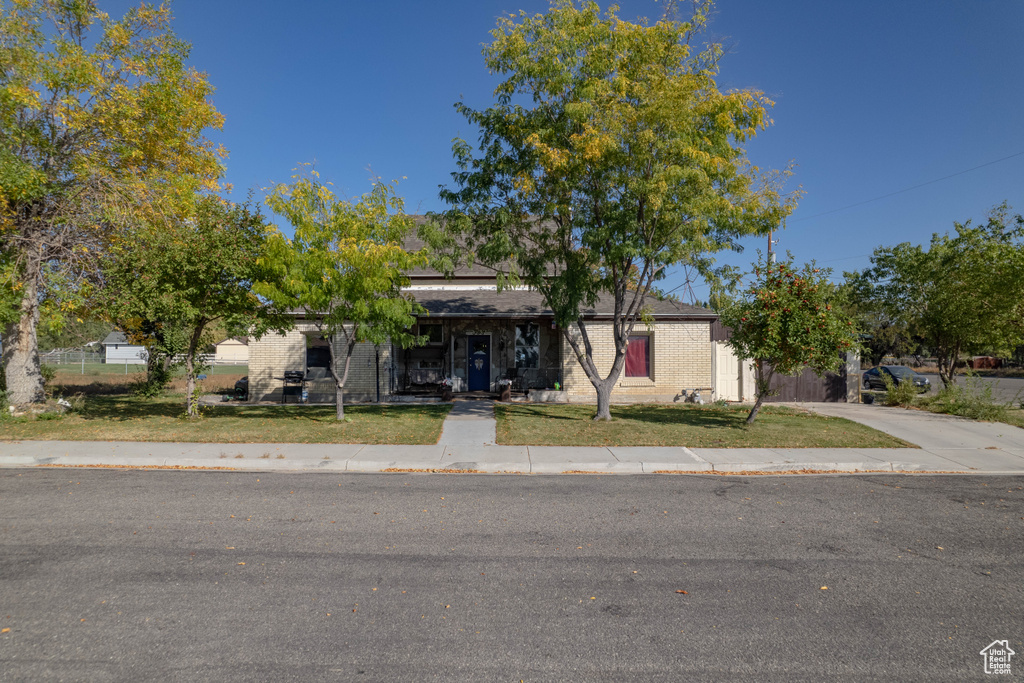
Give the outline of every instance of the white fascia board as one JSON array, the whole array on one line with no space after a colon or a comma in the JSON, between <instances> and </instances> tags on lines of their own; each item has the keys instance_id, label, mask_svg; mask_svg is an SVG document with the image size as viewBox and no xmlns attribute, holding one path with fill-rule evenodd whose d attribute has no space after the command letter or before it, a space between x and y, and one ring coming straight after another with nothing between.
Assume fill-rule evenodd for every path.
<instances>
[{"instance_id":1,"label":"white fascia board","mask_svg":"<svg viewBox=\"0 0 1024 683\"><path fill-rule=\"evenodd\" d=\"M443 285L413 285L403 288L403 291L497 291L497 285L453 285L445 284ZM521 285L513 287L506 287L502 291L530 291L530 286Z\"/></svg>"}]
</instances>

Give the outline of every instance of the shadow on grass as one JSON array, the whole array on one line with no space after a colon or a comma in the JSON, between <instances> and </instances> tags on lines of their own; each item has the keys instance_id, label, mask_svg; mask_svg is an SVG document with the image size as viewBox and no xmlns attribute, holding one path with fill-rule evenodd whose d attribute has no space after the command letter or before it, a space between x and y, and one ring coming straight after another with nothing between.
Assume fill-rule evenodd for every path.
<instances>
[{"instance_id":1,"label":"shadow on grass","mask_svg":"<svg viewBox=\"0 0 1024 683\"><path fill-rule=\"evenodd\" d=\"M612 421L639 423L650 425L663 425L726 429L745 428L749 408L742 406L714 406L638 404L625 406L611 406ZM538 405L534 406L508 405L499 407L505 418L540 418L554 421L591 422L595 411L594 405ZM762 419L781 412L787 416L798 416L792 410L764 407L761 412Z\"/></svg>"},{"instance_id":2,"label":"shadow on grass","mask_svg":"<svg viewBox=\"0 0 1024 683\"><path fill-rule=\"evenodd\" d=\"M70 396L81 394L89 398L96 396L118 396L126 397L130 395L131 387L128 383L110 383L97 381L89 384L63 384L59 382L55 382L52 386L52 390L55 395Z\"/></svg>"},{"instance_id":3,"label":"shadow on grass","mask_svg":"<svg viewBox=\"0 0 1024 683\"><path fill-rule=\"evenodd\" d=\"M86 399L85 407L80 414L83 420L125 421L152 418L181 418L184 412L184 397L149 399L121 395L117 396L91 396ZM270 419L297 420L320 424L338 424L335 406L269 406L237 405L203 406L204 419L215 420L219 418L246 420L265 420ZM443 420L450 407L445 405L389 406L361 405L356 404L345 407L345 416L355 418L366 416L388 419L402 419L414 412L418 412L428 419Z\"/></svg>"},{"instance_id":4,"label":"shadow on grass","mask_svg":"<svg viewBox=\"0 0 1024 683\"><path fill-rule=\"evenodd\" d=\"M495 408L496 416L512 418L517 417L535 417L553 420L558 420L577 421L585 418L579 415L560 415L554 412L547 406L528 406L495 404Z\"/></svg>"},{"instance_id":5,"label":"shadow on grass","mask_svg":"<svg viewBox=\"0 0 1024 683\"><path fill-rule=\"evenodd\" d=\"M716 407L692 406L663 406L641 405L618 411L612 408L612 417L648 424L712 428L739 428L745 426L746 411Z\"/></svg>"}]
</instances>

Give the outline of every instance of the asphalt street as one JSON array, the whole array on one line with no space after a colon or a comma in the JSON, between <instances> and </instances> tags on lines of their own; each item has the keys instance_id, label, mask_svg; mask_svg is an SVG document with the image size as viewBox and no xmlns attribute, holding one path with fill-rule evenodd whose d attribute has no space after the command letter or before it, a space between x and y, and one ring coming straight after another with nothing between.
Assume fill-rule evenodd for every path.
<instances>
[{"instance_id":1,"label":"asphalt street","mask_svg":"<svg viewBox=\"0 0 1024 683\"><path fill-rule=\"evenodd\" d=\"M987 387L991 389L993 398L998 401L1012 403L1016 405L1019 401L1024 400L1024 378L1001 378L977 377L970 380L959 374L956 378L957 384L966 385L972 381L976 382L978 387ZM943 386L939 374L926 374L930 381L931 387L930 393L935 394Z\"/></svg>"},{"instance_id":2,"label":"asphalt street","mask_svg":"<svg viewBox=\"0 0 1024 683\"><path fill-rule=\"evenodd\" d=\"M1024 477L940 475L728 476L542 476L129 471L64 469L0 470L0 680L93 681L381 681L984 680L982 649L998 638L1024 654ZM1015 677L1024 673L1024 662L1012 662Z\"/></svg>"}]
</instances>

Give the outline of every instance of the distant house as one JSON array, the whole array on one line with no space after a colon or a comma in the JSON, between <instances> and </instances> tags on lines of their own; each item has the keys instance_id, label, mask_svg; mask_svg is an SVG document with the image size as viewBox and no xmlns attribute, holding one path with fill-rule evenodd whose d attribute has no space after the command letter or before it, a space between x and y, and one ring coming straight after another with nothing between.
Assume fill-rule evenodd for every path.
<instances>
[{"instance_id":1,"label":"distant house","mask_svg":"<svg viewBox=\"0 0 1024 683\"><path fill-rule=\"evenodd\" d=\"M972 369L997 369L1002 367L1002 359L991 356L976 356L966 361L967 366Z\"/></svg>"},{"instance_id":2,"label":"distant house","mask_svg":"<svg viewBox=\"0 0 1024 683\"><path fill-rule=\"evenodd\" d=\"M118 364L147 364L148 352L144 346L132 344L122 332L114 330L100 343L104 350L104 362Z\"/></svg>"},{"instance_id":3,"label":"distant house","mask_svg":"<svg viewBox=\"0 0 1024 683\"><path fill-rule=\"evenodd\" d=\"M215 344L215 351L214 362L226 364L247 364L249 360L249 356L248 337L229 337Z\"/></svg>"}]
</instances>

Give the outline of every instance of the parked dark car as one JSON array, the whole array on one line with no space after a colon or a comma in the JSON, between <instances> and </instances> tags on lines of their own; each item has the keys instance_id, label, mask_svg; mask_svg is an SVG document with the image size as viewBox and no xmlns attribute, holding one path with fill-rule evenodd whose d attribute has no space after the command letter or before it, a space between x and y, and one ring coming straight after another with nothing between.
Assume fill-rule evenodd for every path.
<instances>
[{"instance_id":1,"label":"parked dark car","mask_svg":"<svg viewBox=\"0 0 1024 683\"><path fill-rule=\"evenodd\" d=\"M883 390L886 388L883 373L891 379L894 385L898 385L902 382L907 381L912 382L919 392L927 392L930 388L930 382L928 378L905 366L893 365L886 365L873 368L863 373L862 382L863 389L879 389Z\"/></svg>"},{"instance_id":2,"label":"parked dark car","mask_svg":"<svg viewBox=\"0 0 1024 683\"><path fill-rule=\"evenodd\" d=\"M244 376L235 383L234 388L234 396L236 400L241 400L245 401L248 400L249 388L249 383L248 376Z\"/></svg>"}]
</instances>

